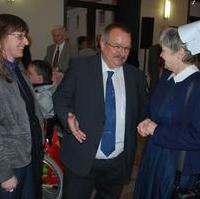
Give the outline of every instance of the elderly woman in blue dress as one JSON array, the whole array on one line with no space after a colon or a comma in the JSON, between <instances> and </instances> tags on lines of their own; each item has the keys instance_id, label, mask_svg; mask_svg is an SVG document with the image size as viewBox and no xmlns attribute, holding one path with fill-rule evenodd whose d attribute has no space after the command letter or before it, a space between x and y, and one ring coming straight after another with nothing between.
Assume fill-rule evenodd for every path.
<instances>
[{"instance_id":1,"label":"elderly woman in blue dress","mask_svg":"<svg viewBox=\"0 0 200 199\"><path fill-rule=\"evenodd\" d=\"M196 54L200 53L200 42L199 38L200 26L200 21L181 26L177 29L173 28L166 29L162 34L160 38L160 44L162 48L161 56L165 61L165 66L170 72L164 73L160 80L151 97L147 111L147 118L138 125L138 131L141 136L146 137L148 136L146 144L144 148L142 161L136 182L134 193L134 199L167 199L171 196L178 163L178 159L180 150L186 151L186 155L180 184L182 188L190 188L194 187L198 174L200 174L200 105L199 101L200 97L200 73L197 67L194 63ZM186 96L190 87L194 84L186 105L185 103Z\"/></svg>"}]
</instances>

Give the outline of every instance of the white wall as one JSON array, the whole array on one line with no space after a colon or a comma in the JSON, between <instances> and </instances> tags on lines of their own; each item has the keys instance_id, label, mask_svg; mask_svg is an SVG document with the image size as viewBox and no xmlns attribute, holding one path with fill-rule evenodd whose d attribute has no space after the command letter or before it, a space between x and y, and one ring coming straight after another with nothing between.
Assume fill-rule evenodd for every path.
<instances>
[{"instance_id":1,"label":"white wall","mask_svg":"<svg viewBox=\"0 0 200 199\"><path fill-rule=\"evenodd\" d=\"M141 16L144 17L154 17L154 34L153 43L157 43L158 42L159 34L161 27L167 24L171 26L178 26L183 24L187 22L188 4L188 0L171 0L171 15L169 19L167 20L166 21L163 17L164 5L164 0L142 0L141 9Z\"/></svg>"},{"instance_id":2,"label":"white wall","mask_svg":"<svg viewBox=\"0 0 200 199\"><path fill-rule=\"evenodd\" d=\"M58 24L63 24L63 10L64 0L17 0L12 4L7 3L6 0L0 0L0 13L9 13L17 15L23 18L28 24L30 28L30 34L32 38L32 43L31 50L33 59L38 58L43 58L45 54L46 48L51 42L51 38L50 31L51 27ZM188 0L172 0L172 7L171 16L169 20L164 20L163 18L164 0L142 0L141 9L141 17L155 17L154 26L154 32L153 43L157 43L158 41L160 29L164 24L168 24L172 26L178 26L187 22L187 18ZM144 54L143 50L139 50L139 57L141 65L143 65L143 58Z\"/></svg>"},{"instance_id":3,"label":"white wall","mask_svg":"<svg viewBox=\"0 0 200 199\"><path fill-rule=\"evenodd\" d=\"M59 24L63 25L63 0L15 0L15 2L11 4L6 2L8 1L6 0L0 0L0 13L7 13L17 15L25 20L29 26L30 30L30 35L32 39L31 51L33 59L43 59L43 58L45 54L47 45L51 44L51 38L50 31L52 27L53 26Z\"/></svg>"}]
</instances>

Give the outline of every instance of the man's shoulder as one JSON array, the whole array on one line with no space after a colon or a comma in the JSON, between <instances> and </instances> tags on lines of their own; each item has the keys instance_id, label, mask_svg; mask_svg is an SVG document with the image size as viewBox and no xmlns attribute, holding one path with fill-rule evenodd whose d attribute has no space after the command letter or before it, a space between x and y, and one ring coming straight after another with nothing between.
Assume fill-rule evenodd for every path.
<instances>
[{"instance_id":1,"label":"man's shoulder","mask_svg":"<svg viewBox=\"0 0 200 199\"><path fill-rule=\"evenodd\" d=\"M70 60L70 64L69 71L73 71L78 74L82 75L86 73L86 74L90 73L91 72L89 71L94 72L94 69L96 69L100 67L101 65L101 61L100 57L99 57L96 55L92 56L84 57L77 57L73 58Z\"/></svg>"},{"instance_id":2,"label":"man's shoulder","mask_svg":"<svg viewBox=\"0 0 200 199\"><path fill-rule=\"evenodd\" d=\"M125 71L127 71L132 74L139 75L140 75L144 76L144 72L140 69L130 64L126 63L123 65Z\"/></svg>"},{"instance_id":3,"label":"man's shoulder","mask_svg":"<svg viewBox=\"0 0 200 199\"><path fill-rule=\"evenodd\" d=\"M71 62L72 64L76 63L77 64L82 64L80 65L84 64L88 64L87 65L89 64L96 63L100 61L100 56L98 55L94 55L90 56L84 56L76 57L72 58Z\"/></svg>"}]
</instances>

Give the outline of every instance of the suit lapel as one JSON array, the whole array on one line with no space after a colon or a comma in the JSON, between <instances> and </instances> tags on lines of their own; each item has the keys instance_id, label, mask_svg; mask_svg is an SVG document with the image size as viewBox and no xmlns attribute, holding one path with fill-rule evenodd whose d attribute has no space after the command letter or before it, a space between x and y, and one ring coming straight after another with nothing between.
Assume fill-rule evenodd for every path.
<instances>
[{"instance_id":1,"label":"suit lapel","mask_svg":"<svg viewBox=\"0 0 200 199\"><path fill-rule=\"evenodd\" d=\"M133 109L134 110L136 110L135 105L136 96L134 96L135 94L135 82L133 80L134 77L129 73L131 72L126 65L125 63L123 67L124 75L125 86L126 96L126 105L125 122L125 129L127 129L127 124L128 124L132 121L130 121ZM127 134L126 132L126 136L127 138Z\"/></svg>"},{"instance_id":2,"label":"suit lapel","mask_svg":"<svg viewBox=\"0 0 200 199\"><path fill-rule=\"evenodd\" d=\"M55 48L56 50L56 45L54 44L50 50L51 63L53 63L54 54Z\"/></svg>"},{"instance_id":3,"label":"suit lapel","mask_svg":"<svg viewBox=\"0 0 200 199\"><path fill-rule=\"evenodd\" d=\"M102 66L101 59L100 55L95 59L95 63L93 65L94 71L93 75L94 73L94 79L95 85L94 83L95 91L95 92L98 97L101 109L105 110L104 109L104 92L103 83Z\"/></svg>"},{"instance_id":4,"label":"suit lapel","mask_svg":"<svg viewBox=\"0 0 200 199\"><path fill-rule=\"evenodd\" d=\"M62 50L59 58L59 62L63 62L61 61L67 56L69 56L68 47L66 43L67 42L65 42Z\"/></svg>"}]
</instances>

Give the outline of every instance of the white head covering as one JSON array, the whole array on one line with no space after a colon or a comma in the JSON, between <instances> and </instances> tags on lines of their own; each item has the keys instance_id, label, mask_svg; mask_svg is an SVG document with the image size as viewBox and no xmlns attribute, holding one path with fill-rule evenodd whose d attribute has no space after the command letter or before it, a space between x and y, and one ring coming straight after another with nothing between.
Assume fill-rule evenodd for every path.
<instances>
[{"instance_id":1,"label":"white head covering","mask_svg":"<svg viewBox=\"0 0 200 199\"><path fill-rule=\"evenodd\" d=\"M198 21L178 27L178 32L181 39L184 43L186 43L187 48L191 53L193 55L200 53L200 21Z\"/></svg>"}]
</instances>

